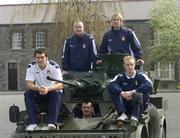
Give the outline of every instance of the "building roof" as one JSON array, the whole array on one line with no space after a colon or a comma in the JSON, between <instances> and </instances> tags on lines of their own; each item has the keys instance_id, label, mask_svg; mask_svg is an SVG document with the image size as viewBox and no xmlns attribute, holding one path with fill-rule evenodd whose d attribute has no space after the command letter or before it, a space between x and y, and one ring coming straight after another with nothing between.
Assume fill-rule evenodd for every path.
<instances>
[{"instance_id":1,"label":"building roof","mask_svg":"<svg viewBox=\"0 0 180 138\"><path fill-rule=\"evenodd\" d=\"M53 22L56 11L55 9L56 4L54 4L50 6L47 5L49 4L23 4L21 5L0 5L0 25L17 24L28 24L45 23L49 23ZM130 2L122 2L120 7L120 5L119 4L115 4L112 2L103 2L102 11L104 15L110 19L110 18L114 12L114 11L119 12L120 12L122 8L123 13L122 13L124 20L148 20L149 18L149 12L153 5L154 1L138 1L134 2L132 1Z\"/></svg>"}]
</instances>

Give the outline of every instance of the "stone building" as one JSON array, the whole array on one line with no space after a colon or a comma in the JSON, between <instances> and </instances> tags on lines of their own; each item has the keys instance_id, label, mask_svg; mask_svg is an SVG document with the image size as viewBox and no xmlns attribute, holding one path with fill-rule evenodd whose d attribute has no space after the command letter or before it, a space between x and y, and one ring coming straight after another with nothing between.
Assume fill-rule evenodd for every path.
<instances>
[{"instance_id":1,"label":"stone building","mask_svg":"<svg viewBox=\"0 0 180 138\"><path fill-rule=\"evenodd\" d=\"M51 48L52 40L53 42L52 36L52 32L51 25L53 21L55 14L55 10L51 9L46 15L47 10L46 9L46 4L42 4L40 8L36 9L38 10L37 14L33 15L32 10L28 11L26 7L30 8L37 5L31 4L26 5L0 5L0 66L0 81L1 79L0 88L1 91L18 90L25 90L25 82L24 82L27 64L32 61L33 57L33 52L35 48L41 47L45 47L49 49ZM121 3L121 7L116 6L116 11L120 12L122 8L124 18L126 26L128 26L134 30L138 36L143 48L145 62L147 63L144 68L148 70L150 66L148 59L145 58L148 53L147 48L149 40L154 36L152 31L147 23L149 19L149 12L154 2L153 0L126 0ZM104 1L102 11L106 17L110 18L113 13L113 9L110 7L113 7L112 2L108 1ZM60 57L59 60L56 59L59 64L60 62ZM52 57L53 59L53 55L49 55Z\"/></svg>"}]
</instances>

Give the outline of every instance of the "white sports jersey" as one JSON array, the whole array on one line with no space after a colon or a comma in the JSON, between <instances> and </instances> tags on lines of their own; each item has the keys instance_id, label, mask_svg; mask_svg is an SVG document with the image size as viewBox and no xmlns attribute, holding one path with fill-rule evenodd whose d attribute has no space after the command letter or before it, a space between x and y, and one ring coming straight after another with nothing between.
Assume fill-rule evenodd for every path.
<instances>
[{"instance_id":1,"label":"white sports jersey","mask_svg":"<svg viewBox=\"0 0 180 138\"><path fill-rule=\"evenodd\" d=\"M27 80L35 82L35 85L39 86L43 86L47 87L53 84L54 83L56 82L54 81L47 80L47 76L48 76L55 79L60 80L62 80L62 75L59 65L55 62L51 60L48 60L46 68L42 70L43 69L40 69L38 65L35 61L28 65L27 71L26 74L26 79L24 80L28 81Z\"/></svg>"}]
</instances>

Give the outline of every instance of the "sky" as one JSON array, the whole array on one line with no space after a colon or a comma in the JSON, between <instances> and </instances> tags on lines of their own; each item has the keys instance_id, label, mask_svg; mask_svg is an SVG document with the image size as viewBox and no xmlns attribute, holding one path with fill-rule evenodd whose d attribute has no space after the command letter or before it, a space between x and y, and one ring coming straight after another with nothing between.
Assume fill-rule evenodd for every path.
<instances>
[{"instance_id":1,"label":"sky","mask_svg":"<svg viewBox=\"0 0 180 138\"><path fill-rule=\"evenodd\" d=\"M9 4L19 4L30 3L34 0L0 0L0 5Z\"/></svg>"},{"instance_id":2,"label":"sky","mask_svg":"<svg viewBox=\"0 0 180 138\"><path fill-rule=\"evenodd\" d=\"M26 4L35 3L39 3L44 2L42 3L47 2L54 2L58 0L0 0L0 5L14 4Z\"/></svg>"}]
</instances>

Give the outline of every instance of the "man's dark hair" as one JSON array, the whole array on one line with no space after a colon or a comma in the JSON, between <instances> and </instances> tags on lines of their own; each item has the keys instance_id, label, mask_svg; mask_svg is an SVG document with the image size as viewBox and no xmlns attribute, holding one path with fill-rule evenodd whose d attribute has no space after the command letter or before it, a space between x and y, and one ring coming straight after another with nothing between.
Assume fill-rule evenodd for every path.
<instances>
[{"instance_id":1,"label":"man's dark hair","mask_svg":"<svg viewBox=\"0 0 180 138\"><path fill-rule=\"evenodd\" d=\"M91 103L91 106L93 106L93 104L92 100L88 99L83 99L81 103L81 107L83 103L87 103L85 104Z\"/></svg>"},{"instance_id":2,"label":"man's dark hair","mask_svg":"<svg viewBox=\"0 0 180 138\"><path fill-rule=\"evenodd\" d=\"M48 56L47 52L45 48L39 48L35 50L34 53L34 57L36 57L36 54L43 54L44 53L46 57Z\"/></svg>"}]
</instances>

